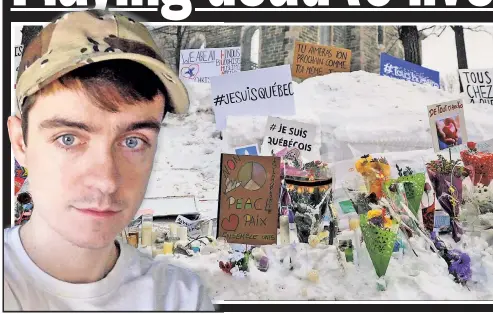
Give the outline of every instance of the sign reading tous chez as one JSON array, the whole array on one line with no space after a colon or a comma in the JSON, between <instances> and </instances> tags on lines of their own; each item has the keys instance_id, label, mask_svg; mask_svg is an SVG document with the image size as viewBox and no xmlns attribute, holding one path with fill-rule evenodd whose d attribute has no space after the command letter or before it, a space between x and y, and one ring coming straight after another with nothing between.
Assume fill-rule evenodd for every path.
<instances>
[{"instance_id":1,"label":"sign reading tous chez","mask_svg":"<svg viewBox=\"0 0 493 314\"><path fill-rule=\"evenodd\" d=\"M221 154L219 204L217 236L226 238L229 243L235 243L257 245L277 244L278 206L281 182L280 177L280 157Z\"/></svg>"},{"instance_id":2,"label":"sign reading tous chez","mask_svg":"<svg viewBox=\"0 0 493 314\"><path fill-rule=\"evenodd\" d=\"M294 57L292 69L292 76L303 79L318 76L325 75L334 72L350 72L351 59L352 55L351 50L336 47L319 45L310 43L305 43L296 41L295 44Z\"/></svg>"},{"instance_id":3,"label":"sign reading tous chez","mask_svg":"<svg viewBox=\"0 0 493 314\"><path fill-rule=\"evenodd\" d=\"M436 153L437 152L449 148L461 145L462 144L467 143L468 139L465 121L463 104L461 100L455 100L453 101L445 102L428 106L428 114L433 144Z\"/></svg>"},{"instance_id":4,"label":"sign reading tous chez","mask_svg":"<svg viewBox=\"0 0 493 314\"><path fill-rule=\"evenodd\" d=\"M488 69L476 70L459 70L461 81L465 96L464 97L466 103L485 103L493 105L493 68Z\"/></svg>"}]
</instances>

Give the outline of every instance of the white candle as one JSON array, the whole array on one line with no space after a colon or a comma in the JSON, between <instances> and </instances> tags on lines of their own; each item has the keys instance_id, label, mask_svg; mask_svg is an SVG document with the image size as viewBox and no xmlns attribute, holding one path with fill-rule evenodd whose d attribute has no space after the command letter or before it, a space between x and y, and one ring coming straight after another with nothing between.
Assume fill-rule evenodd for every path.
<instances>
[{"instance_id":1,"label":"white candle","mask_svg":"<svg viewBox=\"0 0 493 314\"><path fill-rule=\"evenodd\" d=\"M290 243L289 230L289 217L285 215L281 215L283 216L280 216L280 231L281 245L285 245Z\"/></svg>"},{"instance_id":2,"label":"white candle","mask_svg":"<svg viewBox=\"0 0 493 314\"><path fill-rule=\"evenodd\" d=\"M171 223L169 227L170 227L170 231L171 237L176 237L177 231L177 225L175 223Z\"/></svg>"},{"instance_id":3,"label":"white candle","mask_svg":"<svg viewBox=\"0 0 493 314\"><path fill-rule=\"evenodd\" d=\"M181 242L182 241L187 241L188 239L187 232L188 228L186 227L178 227L178 236Z\"/></svg>"}]
</instances>

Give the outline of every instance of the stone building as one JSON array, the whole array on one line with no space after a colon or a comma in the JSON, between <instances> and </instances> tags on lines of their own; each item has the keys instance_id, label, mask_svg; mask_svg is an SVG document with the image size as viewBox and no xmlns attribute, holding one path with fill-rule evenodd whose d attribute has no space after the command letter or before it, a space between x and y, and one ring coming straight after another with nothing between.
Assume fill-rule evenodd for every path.
<instances>
[{"instance_id":1,"label":"stone building","mask_svg":"<svg viewBox=\"0 0 493 314\"><path fill-rule=\"evenodd\" d=\"M176 66L177 42L181 44L182 49L212 48L242 46L242 70L247 70L287 64L292 64L295 41L307 42L340 47L352 50L351 71L362 70L375 73L379 72L380 52L386 52L394 56L403 58L404 54L402 44L397 38L397 31L395 26L260 26L249 25L245 26L183 26L178 30L176 26L155 27L152 31L153 37L169 63Z\"/></svg>"}]
</instances>

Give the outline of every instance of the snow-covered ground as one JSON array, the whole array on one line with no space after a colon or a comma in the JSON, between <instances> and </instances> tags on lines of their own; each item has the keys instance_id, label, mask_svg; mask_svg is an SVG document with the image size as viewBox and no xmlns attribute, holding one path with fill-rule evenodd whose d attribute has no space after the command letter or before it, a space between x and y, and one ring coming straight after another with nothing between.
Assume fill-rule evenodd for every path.
<instances>
[{"instance_id":1,"label":"snow-covered ground","mask_svg":"<svg viewBox=\"0 0 493 314\"><path fill-rule=\"evenodd\" d=\"M237 279L223 273L219 268L220 253L187 257L156 257L171 259L171 262L195 270L203 279L211 296L216 300L278 300L285 299L350 300L426 300L434 299L463 300L493 300L493 248L483 239L467 235L457 244L448 241L451 246L457 246L471 256L473 277L467 288L456 284L448 273L446 262L428 249L423 239L414 239L412 243L418 257L408 250L400 257L392 257L386 276L387 290L379 293L376 288L376 276L367 253L361 255L359 267L339 262L334 247L311 248L303 244L296 244L296 259L300 266L291 271L285 269L280 261L285 255L286 248L271 246L264 247L271 264L267 273L260 272L253 265L247 278ZM316 138L323 160L333 163L370 153L387 153L392 164L398 162L401 167L408 165L417 170L424 169L424 161L435 157L432 147L426 105L457 99L461 97L437 89L363 72L333 74L309 79L300 84L294 84L297 113L296 117L282 117L315 124L320 132ZM191 99L191 111L187 116L167 116L160 136L159 147L146 197L193 196L197 199L216 199L218 194L220 153L232 153L234 147L261 142L267 117L230 117L222 141L216 131L210 97L210 86L203 84L191 84L188 88ZM493 107L485 104L465 105L465 117L470 140L479 141L493 138ZM320 283L311 283L305 278L312 267L319 271ZM202 215L216 217L215 207L211 206Z\"/></svg>"}]
</instances>

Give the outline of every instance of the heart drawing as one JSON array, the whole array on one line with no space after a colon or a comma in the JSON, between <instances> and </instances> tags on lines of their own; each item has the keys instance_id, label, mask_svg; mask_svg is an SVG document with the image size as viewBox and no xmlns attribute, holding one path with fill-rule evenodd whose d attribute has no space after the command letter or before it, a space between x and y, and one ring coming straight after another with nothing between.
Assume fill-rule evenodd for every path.
<instances>
[{"instance_id":1,"label":"heart drawing","mask_svg":"<svg viewBox=\"0 0 493 314\"><path fill-rule=\"evenodd\" d=\"M184 78L193 79L198 75L199 71L199 65L197 64L191 64L187 66L184 66L181 70L181 74Z\"/></svg>"},{"instance_id":2,"label":"heart drawing","mask_svg":"<svg viewBox=\"0 0 493 314\"><path fill-rule=\"evenodd\" d=\"M221 226L223 230L228 231L236 231L237 228L239 223L239 218L237 215L233 214L232 213L229 217L229 220L228 218L224 218L221 223Z\"/></svg>"}]
</instances>

